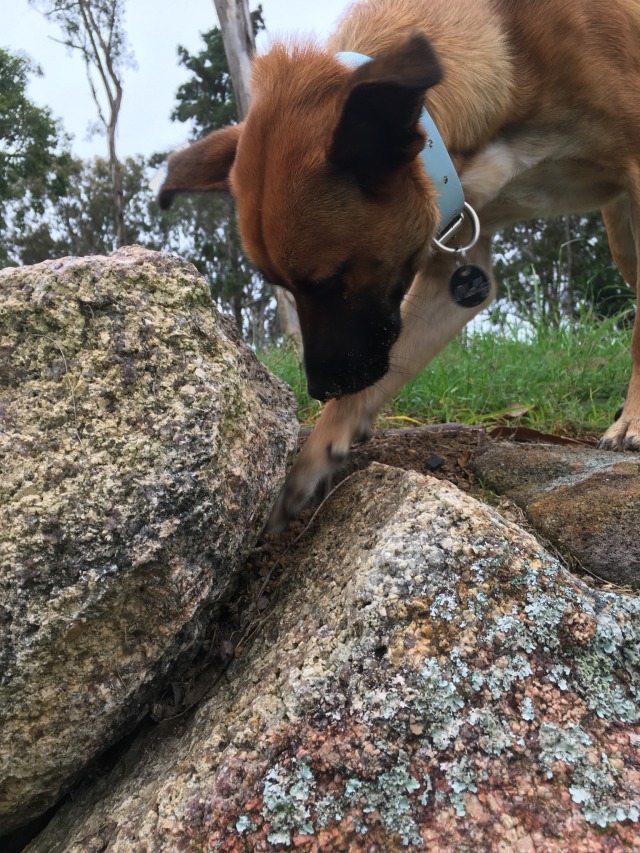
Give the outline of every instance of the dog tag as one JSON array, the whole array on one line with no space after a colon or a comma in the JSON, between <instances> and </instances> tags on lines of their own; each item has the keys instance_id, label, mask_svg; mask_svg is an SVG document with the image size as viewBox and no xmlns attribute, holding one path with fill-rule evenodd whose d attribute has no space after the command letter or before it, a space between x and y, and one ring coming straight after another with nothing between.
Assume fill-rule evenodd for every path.
<instances>
[{"instance_id":1,"label":"dog tag","mask_svg":"<svg viewBox=\"0 0 640 853\"><path fill-rule=\"evenodd\" d=\"M453 300L462 307L471 308L476 307L486 300L490 291L490 281L487 272L480 266L473 264L466 264L456 269L450 280L449 286L450 294Z\"/></svg>"}]
</instances>

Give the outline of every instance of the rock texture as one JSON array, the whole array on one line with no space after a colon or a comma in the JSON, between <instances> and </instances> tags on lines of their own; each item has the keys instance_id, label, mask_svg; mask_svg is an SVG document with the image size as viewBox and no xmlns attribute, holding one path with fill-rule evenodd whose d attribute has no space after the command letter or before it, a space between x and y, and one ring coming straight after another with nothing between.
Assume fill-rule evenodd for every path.
<instances>
[{"instance_id":1,"label":"rock texture","mask_svg":"<svg viewBox=\"0 0 640 853\"><path fill-rule=\"evenodd\" d=\"M640 589L640 541L638 535L638 519L640 515L640 462L635 454L625 454L570 447L558 447L542 444L525 445L500 442L488 446L474 461L474 471L492 491L510 498L524 509L532 525L545 537L599 578L620 585Z\"/></svg>"},{"instance_id":2,"label":"rock texture","mask_svg":"<svg viewBox=\"0 0 640 853\"><path fill-rule=\"evenodd\" d=\"M137 247L108 256L47 262L31 268L0 270L0 834L47 809L91 758L124 734L146 710L157 686L192 652L212 615L210 605L223 594L258 534L282 481L298 433L291 392L267 373L212 307L206 283L192 266Z\"/></svg>"},{"instance_id":3,"label":"rock texture","mask_svg":"<svg viewBox=\"0 0 640 853\"><path fill-rule=\"evenodd\" d=\"M89 851L274 850L290 847L327 851L423 849L454 853L484 851L612 851L637 848L640 811L640 601L634 597L596 592L576 581L529 534L447 483L391 468L375 466L344 481L295 548L296 574L282 580L280 602L265 616L252 644L197 710L135 748L108 777L63 809L28 849L40 853Z\"/></svg>"}]
</instances>

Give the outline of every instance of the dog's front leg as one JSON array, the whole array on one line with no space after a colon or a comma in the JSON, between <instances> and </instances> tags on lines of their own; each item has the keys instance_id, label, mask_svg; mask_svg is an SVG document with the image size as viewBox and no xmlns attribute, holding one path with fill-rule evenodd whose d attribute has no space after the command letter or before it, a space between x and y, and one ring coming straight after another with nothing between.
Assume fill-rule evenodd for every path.
<instances>
[{"instance_id":1,"label":"dog's front leg","mask_svg":"<svg viewBox=\"0 0 640 853\"><path fill-rule=\"evenodd\" d=\"M437 256L430 265L429 274L418 273L402 305L402 333L391 351L389 372L377 383L358 393L330 401L325 407L319 421L297 457L271 514L267 527L267 532L277 532L285 528L317 492L327 488L336 469L346 458L353 442L368 437L373 420L384 403L442 350L475 314L487 306L495 294L495 285L492 280L491 294L483 304L474 309L460 307L451 299L448 283L456 264L442 256ZM488 238L484 238L469 259L490 269L490 247Z\"/></svg>"},{"instance_id":2,"label":"dog's front leg","mask_svg":"<svg viewBox=\"0 0 640 853\"><path fill-rule=\"evenodd\" d=\"M636 295L640 297L640 166L629 171L635 174L635 193L622 196L603 209L603 213L613 258L622 276L636 290ZM625 404L618 418L605 433L598 444L602 449L619 451L626 450L640 451L640 309L636 311L631 347L632 372ZM633 198L638 198L637 204L633 202Z\"/></svg>"}]
</instances>

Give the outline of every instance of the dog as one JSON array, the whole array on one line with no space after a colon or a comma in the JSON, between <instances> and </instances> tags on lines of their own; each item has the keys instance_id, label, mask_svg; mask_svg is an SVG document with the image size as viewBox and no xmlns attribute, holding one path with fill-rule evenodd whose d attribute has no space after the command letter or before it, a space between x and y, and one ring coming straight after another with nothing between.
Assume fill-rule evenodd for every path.
<instances>
[{"instance_id":1,"label":"dog","mask_svg":"<svg viewBox=\"0 0 640 853\"><path fill-rule=\"evenodd\" d=\"M328 401L315 428L298 455L270 517L268 530L280 531L329 480L355 441L366 438L382 404L432 359L495 296L496 286L490 271L490 237L495 231L517 220L602 209L613 259L624 279L637 291L640 271L640 0L361 0L349 9L326 45L276 45L253 61L252 104L245 122L215 132L171 157L158 201L165 209L179 191L221 191L233 194L246 253L269 281L290 291L295 298L303 337L304 361L310 395ZM640 451L640 317L637 313L632 341L632 375L622 413L600 440L602 449ZM443 221L442 202L447 184L461 185L464 208L456 202L453 222ZM429 166L434 138L442 144L447 167ZM478 286L456 287L468 269ZM421 122L425 106L435 130Z\"/></svg>"}]
</instances>

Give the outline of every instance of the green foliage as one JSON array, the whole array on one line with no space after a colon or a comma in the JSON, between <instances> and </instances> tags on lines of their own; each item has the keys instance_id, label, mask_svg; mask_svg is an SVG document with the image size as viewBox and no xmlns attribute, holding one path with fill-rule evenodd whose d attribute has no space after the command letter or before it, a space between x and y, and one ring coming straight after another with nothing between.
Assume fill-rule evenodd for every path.
<instances>
[{"instance_id":1,"label":"green foliage","mask_svg":"<svg viewBox=\"0 0 640 853\"><path fill-rule=\"evenodd\" d=\"M232 199L222 194L189 194L178 197L167 212L159 212L154 201L151 216L157 222L149 245L154 248L174 251L195 265L208 280L214 300L219 307L233 315L239 328L248 341L262 347L266 339L274 340L275 312L270 292L243 252L237 227L235 209Z\"/></svg>"},{"instance_id":2,"label":"green foliage","mask_svg":"<svg viewBox=\"0 0 640 853\"><path fill-rule=\"evenodd\" d=\"M69 159L68 155L60 152L61 130L57 121L53 119L50 110L36 106L26 95L30 76L43 73L25 54L14 54L0 47L0 265L8 261L6 238L8 203L29 193L33 207L42 210L45 196L60 197L66 190L65 170Z\"/></svg>"},{"instance_id":3,"label":"green foliage","mask_svg":"<svg viewBox=\"0 0 640 853\"><path fill-rule=\"evenodd\" d=\"M199 138L216 129L235 122L237 113L234 96L223 45L221 32L217 27L201 35L206 49L192 56L183 45L177 45L179 63L189 70L193 76L185 83L180 86L176 94L177 104L171 115L171 120L191 123L193 138Z\"/></svg>"},{"instance_id":4,"label":"green foliage","mask_svg":"<svg viewBox=\"0 0 640 853\"><path fill-rule=\"evenodd\" d=\"M113 209L110 166L104 158L84 160L68 157L65 174L66 195L44 200L44 210L34 210L29 193L13 208L13 227L7 237L16 261L25 264L36 263L44 259L75 255L104 254L112 251L118 246ZM124 172L124 191L127 204L127 224L134 242L138 242L148 231L147 209L151 202L151 195L146 187L146 165L142 156L126 160Z\"/></svg>"},{"instance_id":5,"label":"green foliage","mask_svg":"<svg viewBox=\"0 0 640 853\"><path fill-rule=\"evenodd\" d=\"M183 45L178 46L179 63L191 72L192 76L188 81L180 86L176 96L177 104L171 115L172 120L191 123L193 138L199 138L214 130L236 122L237 118L237 109L223 43L221 30L216 27L202 34L205 47L200 53L191 55ZM255 35L265 28L261 7L250 13Z\"/></svg>"},{"instance_id":6,"label":"green foliage","mask_svg":"<svg viewBox=\"0 0 640 853\"><path fill-rule=\"evenodd\" d=\"M157 163L158 155L149 161L138 155L123 162L123 182L126 230L130 241L157 250L173 252L193 263L208 280L216 303L221 310L232 313L248 341L263 345L265 337L272 336L274 313L270 296L242 253L235 225L235 214L231 200L221 195L196 195L179 197L168 212L161 212L148 185L150 170ZM114 250L118 244L113 212L109 163L104 159L81 160L69 158L65 174L66 196L41 198L42 209L35 210L29 193L12 206L12 227L7 230L5 244L14 262L32 264L46 259L74 255L105 254Z\"/></svg>"},{"instance_id":7,"label":"green foliage","mask_svg":"<svg viewBox=\"0 0 640 853\"><path fill-rule=\"evenodd\" d=\"M396 427L448 422L488 425L500 423L519 424L547 432L562 430L578 434L593 431L600 432L610 425L617 409L624 400L630 373L630 330L619 328L619 317L600 322L590 314L573 323L557 327L542 323L533 329L527 325L509 329L506 333L477 333L464 335L450 344L438 358L402 389L380 415L379 426ZM322 407L308 397L302 364L294 352L286 350L268 350L259 356L271 370L291 385L299 402L299 417L302 423L313 423Z\"/></svg>"},{"instance_id":8,"label":"green foliage","mask_svg":"<svg viewBox=\"0 0 640 853\"><path fill-rule=\"evenodd\" d=\"M219 194L186 195L179 197L169 211L161 213L148 186L151 170L164 161L166 153L159 153L145 161L142 157L128 158L122 169L125 228L128 242L175 253L194 263L209 281L215 301L222 310L232 313L247 339L260 344L273 333L275 311L270 292L248 262L242 250L231 199ZM65 194L54 194L46 186L32 192L22 189L12 211L12 227L4 240L13 262L28 263L69 255L104 254L115 249L119 242L113 215L113 198L109 163L99 157L85 162L67 157L62 171ZM190 123L195 136L235 119L235 106L220 31L216 28L204 34L205 49L193 57L183 48L178 49L181 61L195 76L180 90L175 116ZM47 0L36 0L63 28L67 44L85 51L82 8L96 10L103 33L110 27L113 34L113 57L116 64L129 60L122 25L123 3L119 0L93 0L79 4L68 0L58 3ZM257 32L264 27L260 8L251 15Z\"/></svg>"},{"instance_id":9,"label":"green foliage","mask_svg":"<svg viewBox=\"0 0 640 853\"><path fill-rule=\"evenodd\" d=\"M578 306L586 306L602 317L614 316L629 306L629 291L612 261L603 220L599 212L593 214L564 216L546 220L536 219L510 226L494 237L495 274L511 310L515 309L519 316L531 319L535 316L556 325L573 316ZM493 311L501 311L498 304Z\"/></svg>"}]
</instances>

